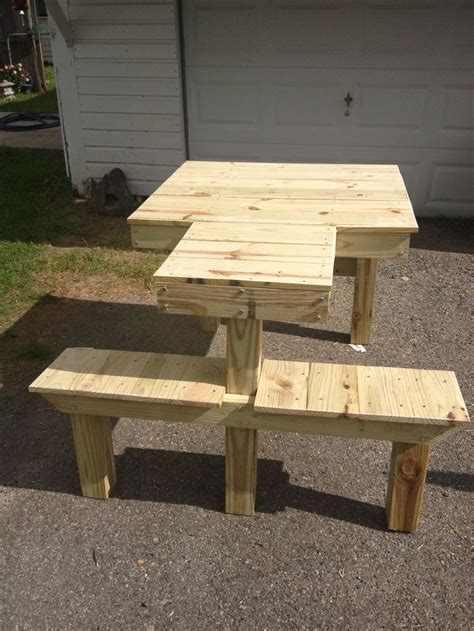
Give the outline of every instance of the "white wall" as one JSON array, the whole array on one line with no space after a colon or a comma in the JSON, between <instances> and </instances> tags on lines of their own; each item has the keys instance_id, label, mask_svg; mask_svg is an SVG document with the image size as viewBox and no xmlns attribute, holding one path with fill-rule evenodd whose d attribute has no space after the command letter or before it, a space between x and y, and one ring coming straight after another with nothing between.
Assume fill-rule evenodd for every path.
<instances>
[{"instance_id":1,"label":"white wall","mask_svg":"<svg viewBox=\"0 0 474 631\"><path fill-rule=\"evenodd\" d=\"M38 16L38 23L40 35L41 45L43 56L43 60L51 65L53 62L51 46L50 29L48 20L48 16Z\"/></svg>"},{"instance_id":2,"label":"white wall","mask_svg":"<svg viewBox=\"0 0 474 631\"><path fill-rule=\"evenodd\" d=\"M185 147L181 69L177 14L174 0L161 0L148 4L140 0L129 0L121 4L110 0L62 0L62 5L71 23L74 41L73 48L67 48L60 34L54 28L53 48L63 120L65 147L73 184L80 193L85 193L84 180L90 177L99 178L115 167L121 168L126 174L131 192L136 195L149 195L185 158Z\"/></svg>"}]
</instances>

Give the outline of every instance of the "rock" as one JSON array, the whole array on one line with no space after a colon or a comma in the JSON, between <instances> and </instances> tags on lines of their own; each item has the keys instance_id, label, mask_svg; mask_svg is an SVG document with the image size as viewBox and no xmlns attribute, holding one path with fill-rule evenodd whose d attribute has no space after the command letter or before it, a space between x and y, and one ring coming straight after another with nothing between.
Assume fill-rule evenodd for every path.
<instances>
[{"instance_id":1,"label":"rock","mask_svg":"<svg viewBox=\"0 0 474 631\"><path fill-rule=\"evenodd\" d=\"M119 217L126 217L135 209L135 202L133 197L129 191L125 175L121 169L116 168L106 175L99 181L91 179L89 180L91 208L98 214Z\"/></svg>"}]
</instances>

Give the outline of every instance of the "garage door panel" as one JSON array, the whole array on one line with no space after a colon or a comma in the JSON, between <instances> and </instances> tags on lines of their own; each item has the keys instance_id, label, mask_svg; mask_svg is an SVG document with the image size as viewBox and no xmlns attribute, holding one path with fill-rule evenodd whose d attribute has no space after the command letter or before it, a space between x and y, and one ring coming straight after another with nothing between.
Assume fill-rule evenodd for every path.
<instances>
[{"instance_id":1,"label":"garage door panel","mask_svg":"<svg viewBox=\"0 0 474 631\"><path fill-rule=\"evenodd\" d=\"M321 51L325 54L332 53L343 54L353 27L351 23L351 12L345 4L335 2L331 3L314 1L305 3L278 0L273 3L270 18L272 29L272 47L276 53L290 53L300 55Z\"/></svg>"},{"instance_id":2,"label":"garage door panel","mask_svg":"<svg viewBox=\"0 0 474 631\"><path fill-rule=\"evenodd\" d=\"M342 103L341 95L343 90L342 86L336 82L318 82L314 81L310 83L298 82L276 82L272 84L274 99L274 121L275 125L336 127L340 122Z\"/></svg>"},{"instance_id":3,"label":"garage door panel","mask_svg":"<svg viewBox=\"0 0 474 631\"><path fill-rule=\"evenodd\" d=\"M435 163L433 165L432 182L430 194L430 201L434 202L453 203L468 203L474 201L474 166L470 166Z\"/></svg>"},{"instance_id":4,"label":"garage door panel","mask_svg":"<svg viewBox=\"0 0 474 631\"><path fill-rule=\"evenodd\" d=\"M461 130L470 131L474 130L474 85L465 85L457 87L446 87L443 100L441 127L446 130Z\"/></svg>"},{"instance_id":5,"label":"garage door panel","mask_svg":"<svg viewBox=\"0 0 474 631\"><path fill-rule=\"evenodd\" d=\"M428 87L412 86L401 83L381 84L359 84L358 89L359 98L356 113L356 124L362 127L394 128L420 130L425 119L429 96Z\"/></svg>"},{"instance_id":6,"label":"garage door panel","mask_svg":"<svg viewBox=\"0 0 474 631\"><path fill-rule=\"evenodd\" d=\"M467 213L473 203L471 185L474 137L472 18L474 3L462 0L446 3L436 0L297 0L247 0L182 0L190 159L297 162L398 163L414 206L419 213L439 212L457 214ZM353 99L348 112L344 99L348 91Z\"/></svg>"}]
</instances>

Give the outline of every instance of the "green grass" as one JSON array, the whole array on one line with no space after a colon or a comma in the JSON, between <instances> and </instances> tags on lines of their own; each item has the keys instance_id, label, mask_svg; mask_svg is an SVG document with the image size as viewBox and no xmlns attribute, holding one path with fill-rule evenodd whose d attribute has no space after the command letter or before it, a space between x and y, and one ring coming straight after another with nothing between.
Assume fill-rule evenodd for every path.
<instances>
[{"instance_id":1,"label":"green grass","mask_svg":"<svg viewBox=\"0 0 474 631\"><path fill-rule=\"evenodd\" d=\"M93 276L114 278L114 286L118 287L121 279L148 279L160 264L162 257L154 252L142 253L130 251L129 231L125 220L99 216L89 211L86 204L75 204L70 182L66 176L62 153L46 150L0 148L0 332L9 326L40 298L51 291L60 295L63 287L70 291L71 285ZM34 347L37 340L34 336L23 353L19 346L15 356L34 358L35 353L42 353Z\"/></svg>"},{"instance_id":2,"label":"green grass","mask_svg":"<svg viewBox=\"0 0 474 631\"><path fill-rule=\"evenodd\" d=\"M74 209L72 189L69 181L65 175L64 159L62 152L45 150L19 149L0 147L0 240L41 242L48 241L57 233L61 226L60 220Z\"/></svg>"},{"instance_id":3,"label":"green grass","mask_svg":"<svg viewBox=\"0 0 474 631\"><path fill-rule=\"evenodd\" d=\"M47 83L47 92L42 93L17 94L14 99L6 99L0 98L0 112L22 112L45 113L58 113L58 107L56 85L54 71L53 67L46 67L45 72Z\"/></svg>"}]
</instances>

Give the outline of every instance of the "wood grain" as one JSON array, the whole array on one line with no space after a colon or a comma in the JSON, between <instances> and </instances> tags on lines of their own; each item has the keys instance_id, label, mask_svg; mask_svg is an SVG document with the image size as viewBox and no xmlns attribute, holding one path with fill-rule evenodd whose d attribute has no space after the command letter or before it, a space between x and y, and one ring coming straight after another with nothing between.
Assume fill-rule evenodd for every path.
<instances>
[{"instance_id":1,"label":"wood grain","mask_svg":"<svg viewBox=\"0 0 474 631\"><path fill-rule=\"evenodd\" d=\"M244 287L192 284L172 284L156 283L156 291L158 309L161 313L193 315L206 317L215 316L226 318L271 320L278 321L297 322L326 321L328 314L329 292L316 292L308 290L291 290L269 289L257 287Z\"/></svg>"},{"instance_id":2,"label":"wood grain","mask_svg":"<svg viewBox=\"0 0 474 631\"><path fill-rule=\"evenodd\" d=\"M410 532L416 532L420 517L430 448L429 445L412 444L393 442L388 486L386 507L387 515L387 526L390 530Z\"/></svg>"},{"instance_id":3,"label":"wood grain","mask_svg":"<svg viewBox=\"0 0 474 631\"><path fill-rule=\"evenodd\" d=\"M279 223L332 224L339 229L360 230L365 232L396 233L411 233L417 231L417 225L399 169L393 165L343 165L305 164L222 163L187 161L128 219L132 225L167 223L189 225L194 222L217 221L238 221L244 219L249 221Z\"/></svg>"},{"instance_id":4,"label":"wood grain","mask_svg":"<svg viewBox=\"0 0 474 631\"><path fill-rule=\"evenodd\" d=\"M218 408L205 408L152 403L144 401L132 401L61 394L43 394L45 398L59 410L65 413L82 413L92 415L106 415L166 422L241 428L313 435L339 436L339 437L414 443L435 443L448 437L451 433L470 426L469 422L450 426L425 423L402 423L394 421L364 420L357 418L336 417L326 418L314 415L302 415L290 413L257 412L254 408L254 397L247 395L238 395L226 394L222 406Z\"/></svg>"},{"instance_id":5,"label":"wood grain","mask_svg":"<svg viewBox=\"0 0 474 631\"><path fill-rule=\"evenodd\" d=\"M206 332L215 332L218 330L220 323L220 317L213 317L209 315L205 315L200 317L200 325L201 331ZM172 312L168 310L169 314Z\"/></svg>"},{"instance_id":6,"label":"wood grain","mask_svg":"<svg viewBox=\"0 0 474 631\"><path fill-rule=\"evenodd\" d=\"M107 499L116 482L116 474L112 440L111 424L109 416L95 416L73 413L71 417L74 441L82 494L86 497L101 499Z\"/></svg>"},{"instance_id":7,"label":"wood grain","mask_svg":"<svg viewBox=\"0 0 474 631\"><path fill-rule=\"evenodd\" d=\"M254 394L257 389L260 375L262 351L262 320L247 320L229 319L227 326L227 354L226 377L226 392L237 394Z\"/></svg>"},{"instance_id":8,"label":"wood grain","mask_svg":"<svg viewBox=\"0 0 474 631\"><path fill-rule=\"evenodd\" d=\"M224 394L225 362L221 359L178 355L114 351L86 348L71 348L65 350L30 386L30 391L45 394L56 394L85 395L98 398L109 398L202 407L217 407L221 405Z\"/></svg>"},{"instance_id":9,"label":"wood grain","mask_svg":"<svg viewBox=\"0 0 474 631\"><path fill-rule=\"evenodd\" d=\"M364 345L370 343L372 321L373 319L375 290L376 282L377 259L364 258L357 260L352 316L351 339L351 343Z\"/></svg>"},{"instance_id":10,"label":"wood grain","mask_svg":"<svg viewBox=\"0 0 474 631\"><path fill-rule=\"evenodd\" d=\"M253 515L255 507L257 455L257 430L253 429L236 428L226 427L226 490L225 509L227 513L246 515ZM253 395L257 388L260 374L262 349L262 320L243 320L229 319L227 326L227 357L226 386L227 392L242 395Z\"/></svg>"},{"instance_id":11,"label":"wood grain","mask_svg":"<svg viewBox=\"0 0 474 631\"><path fill-rule=\"evenodd\" d=\"M439 371L385 367L375 367L282 361L278 360L264 360L255 403L255 411L263 412L314 416L337 419L342 417L387 422L441 425L447 427L465 424L469 421L465 405L454 373L447 371Z\"/></svg>"},{"instance_id":12,"label":"wood grain","mask_svg":"<svg viewBox=\"0 0 474 631\"><path fill-rule=\"evenodd\" d=\"M234 224L231 231L224 223L195 224L189 228L185 236L154 275L155 282L161 284L173 283L232 286L259 287L278 289L300 289L316 291L329 291L332 286L336 234L334 228L326 226L313 226L309 232L305 226L286 226L270 230L266 224Z\"/></svg>"}]
</instances>

